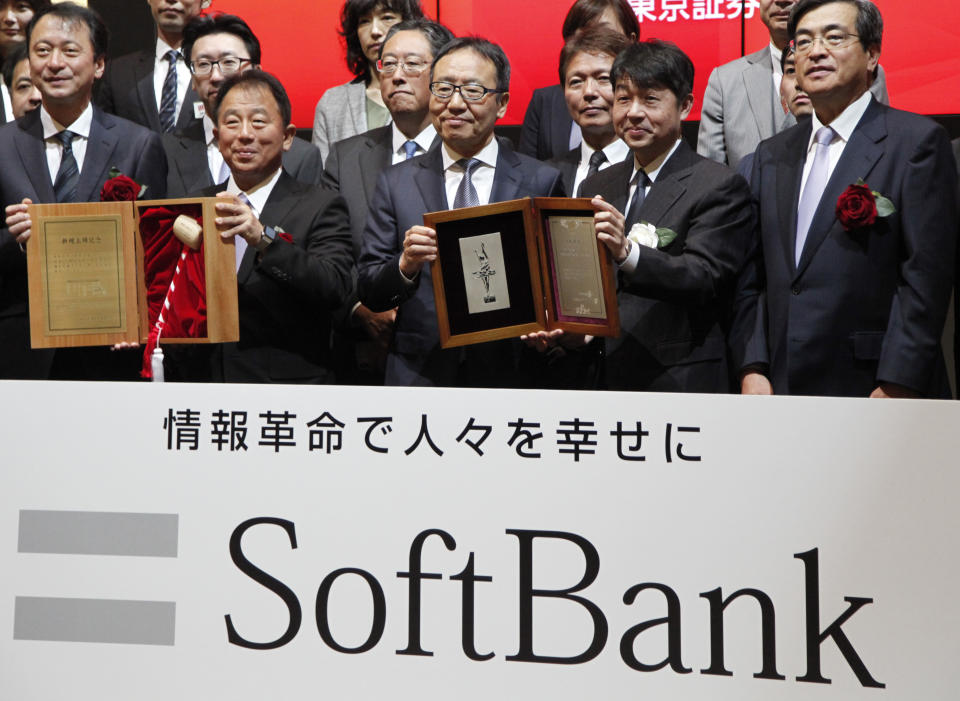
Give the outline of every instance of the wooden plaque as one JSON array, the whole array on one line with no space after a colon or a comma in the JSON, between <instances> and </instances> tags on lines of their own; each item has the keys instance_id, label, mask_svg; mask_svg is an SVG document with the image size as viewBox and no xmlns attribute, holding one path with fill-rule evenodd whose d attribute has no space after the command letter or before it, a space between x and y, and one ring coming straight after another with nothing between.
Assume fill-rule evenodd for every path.
<instances>
[{"instance_id":1,"label":"wooden plaque","mask_svg":"<svg viewBox=\"0 0 960 701\"><path fill-rule=\"evenodd\" d=\"M239 340L235 251L234 242L221 239L214 223L216 198L184 198L170 200L30 205L32 233L27 242L28 287L30 310L31 344L32 348L55 348L145 342L150 331L146 298L146 282L143 263L144 249L139 230L140 216L150 206L202 212L207 334L196 338L172 338L161 335L161 343L211 343Z\"/></svg>"},{"instance_id":2,"label":"wooden plaque","mask_svg":"<svg viewBox=\"0 0 960 701\"><path fill-rule=\"evenodd\" d=\"M593 227L593 209L588 198L527 198L481 206L424 214L424 224L437 230L438 256L431 268L441 346L447 348L518 336L537 331L560 329L574 333L613 336L620 334L613 263L605 246L598 242Z\"/></svg>"}]
</instances>

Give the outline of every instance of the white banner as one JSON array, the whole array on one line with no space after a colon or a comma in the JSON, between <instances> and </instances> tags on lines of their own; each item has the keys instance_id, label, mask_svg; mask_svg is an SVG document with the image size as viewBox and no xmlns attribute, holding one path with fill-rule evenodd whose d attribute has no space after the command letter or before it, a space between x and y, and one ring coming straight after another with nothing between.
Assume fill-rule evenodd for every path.
<instances>
[{"instance_id":1,"label":"white banner","mask_svg":"<svg viewBox=\"0 0 960 701\"><path fill-rule=\"evenodd\" d=\"M957 561L960 403L947 402L843 400L609 393L0 382L0 700L417 699L840 699L955 700L960 686L960 566Z\"/></svg>"}]
</instances>

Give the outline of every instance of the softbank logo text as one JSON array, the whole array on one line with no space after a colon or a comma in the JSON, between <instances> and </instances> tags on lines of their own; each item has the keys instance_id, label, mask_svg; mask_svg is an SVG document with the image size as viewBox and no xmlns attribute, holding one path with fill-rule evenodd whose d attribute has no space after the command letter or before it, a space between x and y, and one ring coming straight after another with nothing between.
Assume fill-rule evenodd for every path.
<instances>
[{"instance_id":1,"label":"softbank logo text","mask_svg":"<svg viewBox=\"0 0 960 701\"><path fill-rule=\"evenodd\" d=\"M557 531L507 529L505 534L517 540L519 563L518 650L503 659L512 662L555 664L586 664L605 651L611 633L606 614L584 591L598 578L601 557L592 543L581 535ZM383 587L374 575L359 567L335 569L322 579L315 598L316 628L325 645L344 654L362 654L377 647L385 630L387 604ZM427 529L416 535L410 545L407 570L396 574L407 581L407 643L396 655L432 656L421 637L420 623L425 581L446 579L458 582L461 589L461 636L463 655L477 663L495 658L495 650L477 650L475 634L475 604L479 586L493 582L493 577L479 573L474 552L469 552L461 572L443 573L422 570L422 550L427 539L438 538L449 552L457 549L455 538L443 529ZM821 647L829 641L835 646L858 681L864 687L885 688L870 671L844 630L843 626L873 599L846 595L847 609L825 627L820 620L820 580L818 548L792 555L801 562L804 590L805 624L805 673L794 678L799 682L831 684L821 665ZM625 665L639 672L654 672L668 667L676 674L690 674L695 670L683 660L681 633L681 600L669 585L653 581L633 584L623 592L622 602L630 607L642 592L654 591L663 596L666 616L638 622L619 634L619 654ZM252 528L271 527L284 529L292 549L298 548L295 523L280 518L262 517L245 520L233 531L230 541L231 558L239 570L280 598L288 609L286 631L274 640L251 640L242 633L242 611L225 615L227 638L231 644L257 651L281 648L298 636L304 615L299 598L290 587L249 560L243 550L243 535ZM773 599L761 589L745 588L726 595L720 586L700 594L706 601L710 646L709 664L698 671L702 675L733 676L725 662L724 617L726 608L737 599L753 600L760 609L761 670L752 675L756 679L787 680L779 671L776 644L776 613ZM584 640L581 654L559 657L536 653L534 603L536 599L556 599L587 612L592 622L592 639ZM369 635L362 644L348 648L337 641L329 625L328 605L331 589L338 579L348 575L362 578L370 591L373 612ZM583 571L571 573L571 581L579 577L579 583L561 590L534 588L534 553L538 544L553 539L577 545L584 558ZM667 651L663 660L639 660L634 645L640 635L654 628L666 629Z\"/></svg>"}]
</instances>

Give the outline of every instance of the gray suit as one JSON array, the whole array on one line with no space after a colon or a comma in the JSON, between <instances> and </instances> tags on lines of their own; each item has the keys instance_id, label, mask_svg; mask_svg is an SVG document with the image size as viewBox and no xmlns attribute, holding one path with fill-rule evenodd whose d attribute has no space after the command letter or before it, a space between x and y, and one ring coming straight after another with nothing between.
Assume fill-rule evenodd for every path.
<instances>
[{"instance_id":1,"label":"gray suit","mask_svg":"<svg viewBox=\"0 0 960 701\"><path fill-rule=\"evenodd\" d=\"M760 50L715 68L711 74L704 94L697 149L701 155L736 168L742 158L756 150L758 143L797 123L791 114L784 114L778 95L774 94L773 68L769 45ZM877 77L870 89L874 96L885 105L889 103L884 72L881 66Z\"/></svg>"},{"instance_id":2,"label":"gray suit","mask_svg":"<svg viewBox=\"0 0 960 701\"><path fill-rule=\"evenodd\" d=\"M325 162L333 144L349 137L368 131L366 108L366 86L363 80L358 78L351 82L331 88L324 93L317 104L313 129L312 142L320 151Z\"/></svg>"},{"instance_id":3,"label":"gray suit","mask_svg":"<svg viewBox=\"0 0 960 701\"><path fill-rule=\"evenodd\" d=\"M168 163L167 188L167 197L174 198L196 195L200 191L215 184L210 173L202 123L199 121L184 130L173 134L163 134L163 144ZM301 138L294 138L291 149L283 153L283 169L296 180L307 185L319 185L322 173L322 164L319 151Z\"/></svg>"}]
</instances>

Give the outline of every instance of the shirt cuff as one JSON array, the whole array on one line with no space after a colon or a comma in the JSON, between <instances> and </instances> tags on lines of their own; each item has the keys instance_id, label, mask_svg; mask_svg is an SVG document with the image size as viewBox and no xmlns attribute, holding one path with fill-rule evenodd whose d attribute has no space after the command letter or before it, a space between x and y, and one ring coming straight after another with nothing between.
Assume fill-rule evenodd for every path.
<instances>
[{"instance_id":1,"label":"shirt cuff","mask_svg":"<svg viewBox=\"0 0 960 701\"><path fill-rule=\"evenodd\" d=\"M411 287L415 285L418 274L412 278L407 277L399 267L399 262L398 265L398 271L404 283L407 287Z\"/></svg>"},{"instance_id":2,"label":"shirt cuff","mask_svg":"<svg viewBox=\"0 0 960 701\"><path fill-rule=\"evenodd\" d=\"M639 251L641 245L631 241L631 247L624 261L618 265L619 269L625 273L630 274L634 272L638 264L640 252Z\"/></svg>"}]
</instances>

